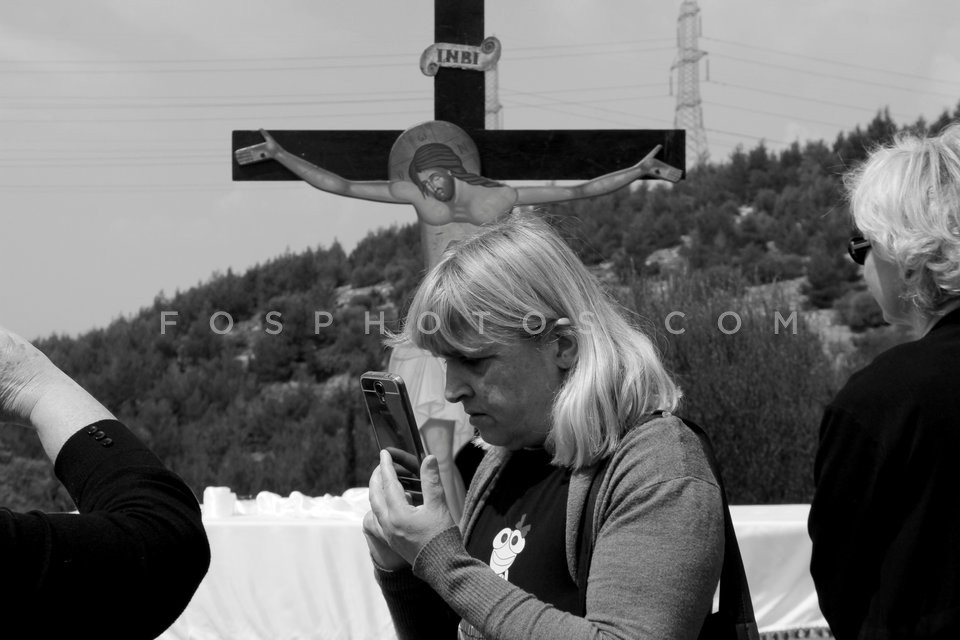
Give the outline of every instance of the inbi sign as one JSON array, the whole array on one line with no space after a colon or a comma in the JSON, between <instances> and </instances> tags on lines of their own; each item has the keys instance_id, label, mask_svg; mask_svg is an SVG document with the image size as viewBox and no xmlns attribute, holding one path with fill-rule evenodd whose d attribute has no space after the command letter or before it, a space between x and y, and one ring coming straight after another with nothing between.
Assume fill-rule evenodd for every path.
<instances>
[{"instance_id":1,"label":"inbi sign","mask_svg":"<svg viewBox=\"0 0 960 640\"><path fill-rule=\"evenodd\" d=\"M484 39L479 46L449 43L440 43L434 44L427 48L421 56L420 63L421 70L425 75L434 76L441 67L448 67L484 71L495 66L499 59L501 51L501 44L496 37L491 36Z\"/></svg>"}]
</instances>

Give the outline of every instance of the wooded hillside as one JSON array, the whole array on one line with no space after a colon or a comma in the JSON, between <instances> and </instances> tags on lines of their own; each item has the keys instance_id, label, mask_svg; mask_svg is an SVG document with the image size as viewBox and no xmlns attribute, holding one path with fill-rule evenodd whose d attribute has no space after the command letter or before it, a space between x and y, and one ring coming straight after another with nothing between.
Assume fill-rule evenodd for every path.
<instances>
[{"instance_id":1,"label":"wooded hillside","mask_svg":"<svg viewBox=\"0 0 960 640\"><path fill-rule=\"evenodd\" d=\"M907 337L885 327L844 248L851 231L842 188L841 174L864 158L869 148L904 129L933 133L960 116L960 105L934 122L897 127L886 110L832 142L807 142L773 154L762 145L734 152L727 160L691 170L685 180L671 187L649 183L602 198L563 204L546 213L657 342L687 394L683 412L712 433L734 503L807 502L812 493L812 463L821 408L848 375L876 352ZM418 231L414 224L371 232L348 256L338 244L276 257L243 273L219 273L187 291L159 295L142 311L75 338L51 335L37 345L126 422L200 495L206 485L228 485L241 496L264 490L322 495L365 484L376 457L356 378L365 370L385 368L386 358L376 320L395 328L404 304L422 274ZM0 431L0 503L11 508L73 509L31 432L9 425ZM823 312L855 332L846 347L824 341ZM769 284L799 280L801 297ZM784 323L799 309L793 325Z\"/></svg>"}]
</instances>

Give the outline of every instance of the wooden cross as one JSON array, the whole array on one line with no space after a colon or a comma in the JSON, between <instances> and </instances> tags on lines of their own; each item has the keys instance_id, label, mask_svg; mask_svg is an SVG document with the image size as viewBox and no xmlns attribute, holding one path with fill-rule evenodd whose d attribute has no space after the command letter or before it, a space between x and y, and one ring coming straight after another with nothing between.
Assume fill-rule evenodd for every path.
<instances>
[{"instance_id":1,"label":"wooden cross","mask_svg":"<svg viewBox=\"0 0 960 640\"><path fill-rule=\"evenodd\" d=\"M485 130L484 74L473 70L441 68L434 78L434 119L453 123L465 130L479 150L482 175L493 180L573 180L588 179L631 166L657 145L663 145L661 160L674 167L685 169L685 132L681 130ZM403 131L380 130L284 130L271 132L279 143L290 152L349 180L387 180L389 150ZM477 46L484 40L484 0L435 0L435 42L440 43L459 43ZM276 162L239 165L232 153L233 179L237 181L298 180L297 176ZM263 138L258 131L238 130L232 133L232 151L262 142Z\"/></svg>"}]
</instances>

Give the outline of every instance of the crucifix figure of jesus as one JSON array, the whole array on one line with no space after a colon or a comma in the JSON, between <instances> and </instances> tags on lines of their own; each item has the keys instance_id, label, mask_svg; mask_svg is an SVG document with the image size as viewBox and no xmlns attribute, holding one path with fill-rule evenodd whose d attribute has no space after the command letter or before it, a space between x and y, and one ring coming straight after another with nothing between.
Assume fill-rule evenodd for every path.
<instances>
[{"instance_id":1,"label":"crucifix figure of jesus","mask_svg":"<svg viewBox=\"0 0 960 640\"><path fill-rule=\"evenodd\" d=\"M403 131L234 131L232 143L234 180L302 180L319 190L354 198L413 206L418 218L426 268L432 267L449 246L475 232L484 223L510 214L521 207L607 194L642 178L677 181L683 176L685 139L683 130L485 130L484 74L468 69L441 66L434 77L434 120ZM392 352L389 368L406 381L426 449L437 456L450 510L457 518L461 510L464 484L453 458L472 439L473 431L461 406L444 401L444 370L441 363L427 352L399 347ZM485 39L483 0L435 0L434 50L479 47ZM511 186L509 180L579 181L573 185Z\"/></svg>"},{"instance_id":2,"label":"crucifix figure of jesus","mask_svg":"<svg viewBox=\"0 0 960 640\"><path fill-rule=\"evenodd\" d=\"M640 178L661 179L676 183L683 172L654 157L663 146L657 145L635 165L573 185L513 186L481 176L478 172L476 147L464 131L450 123L431 121L408 129L399 137L390 154L391 179L360 181L346 179L284 149L269 132L260 130L265 142L236 150L235 157L240 166L274 159L311 186L333 194L372 201L412 205L418 217L426 267L431 268L450 244L462 239L470 232L509 213L519 206L543 204L598 196L617 190Z\"/></svg>"}]
</instances>

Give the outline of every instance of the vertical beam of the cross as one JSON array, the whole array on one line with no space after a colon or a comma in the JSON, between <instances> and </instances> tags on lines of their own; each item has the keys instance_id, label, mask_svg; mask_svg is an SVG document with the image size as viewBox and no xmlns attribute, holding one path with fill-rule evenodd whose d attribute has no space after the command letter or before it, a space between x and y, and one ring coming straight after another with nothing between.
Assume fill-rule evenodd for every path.
<instances>
[{"instance_id":1,"label":"vertical beam of the cross","mask_svg":"<svg viewBox=\"0 0 960 640\"><path fill-rule=\"evenodd\" d=\"M450 68L440 68L434 80L434 91L435 119L451 122L468 131L484 129L485 121L484 74L478 71ZM435 43L456 43L478 46L484 38L484 0L435 0Z\"/></svg>"}]
</instances>

